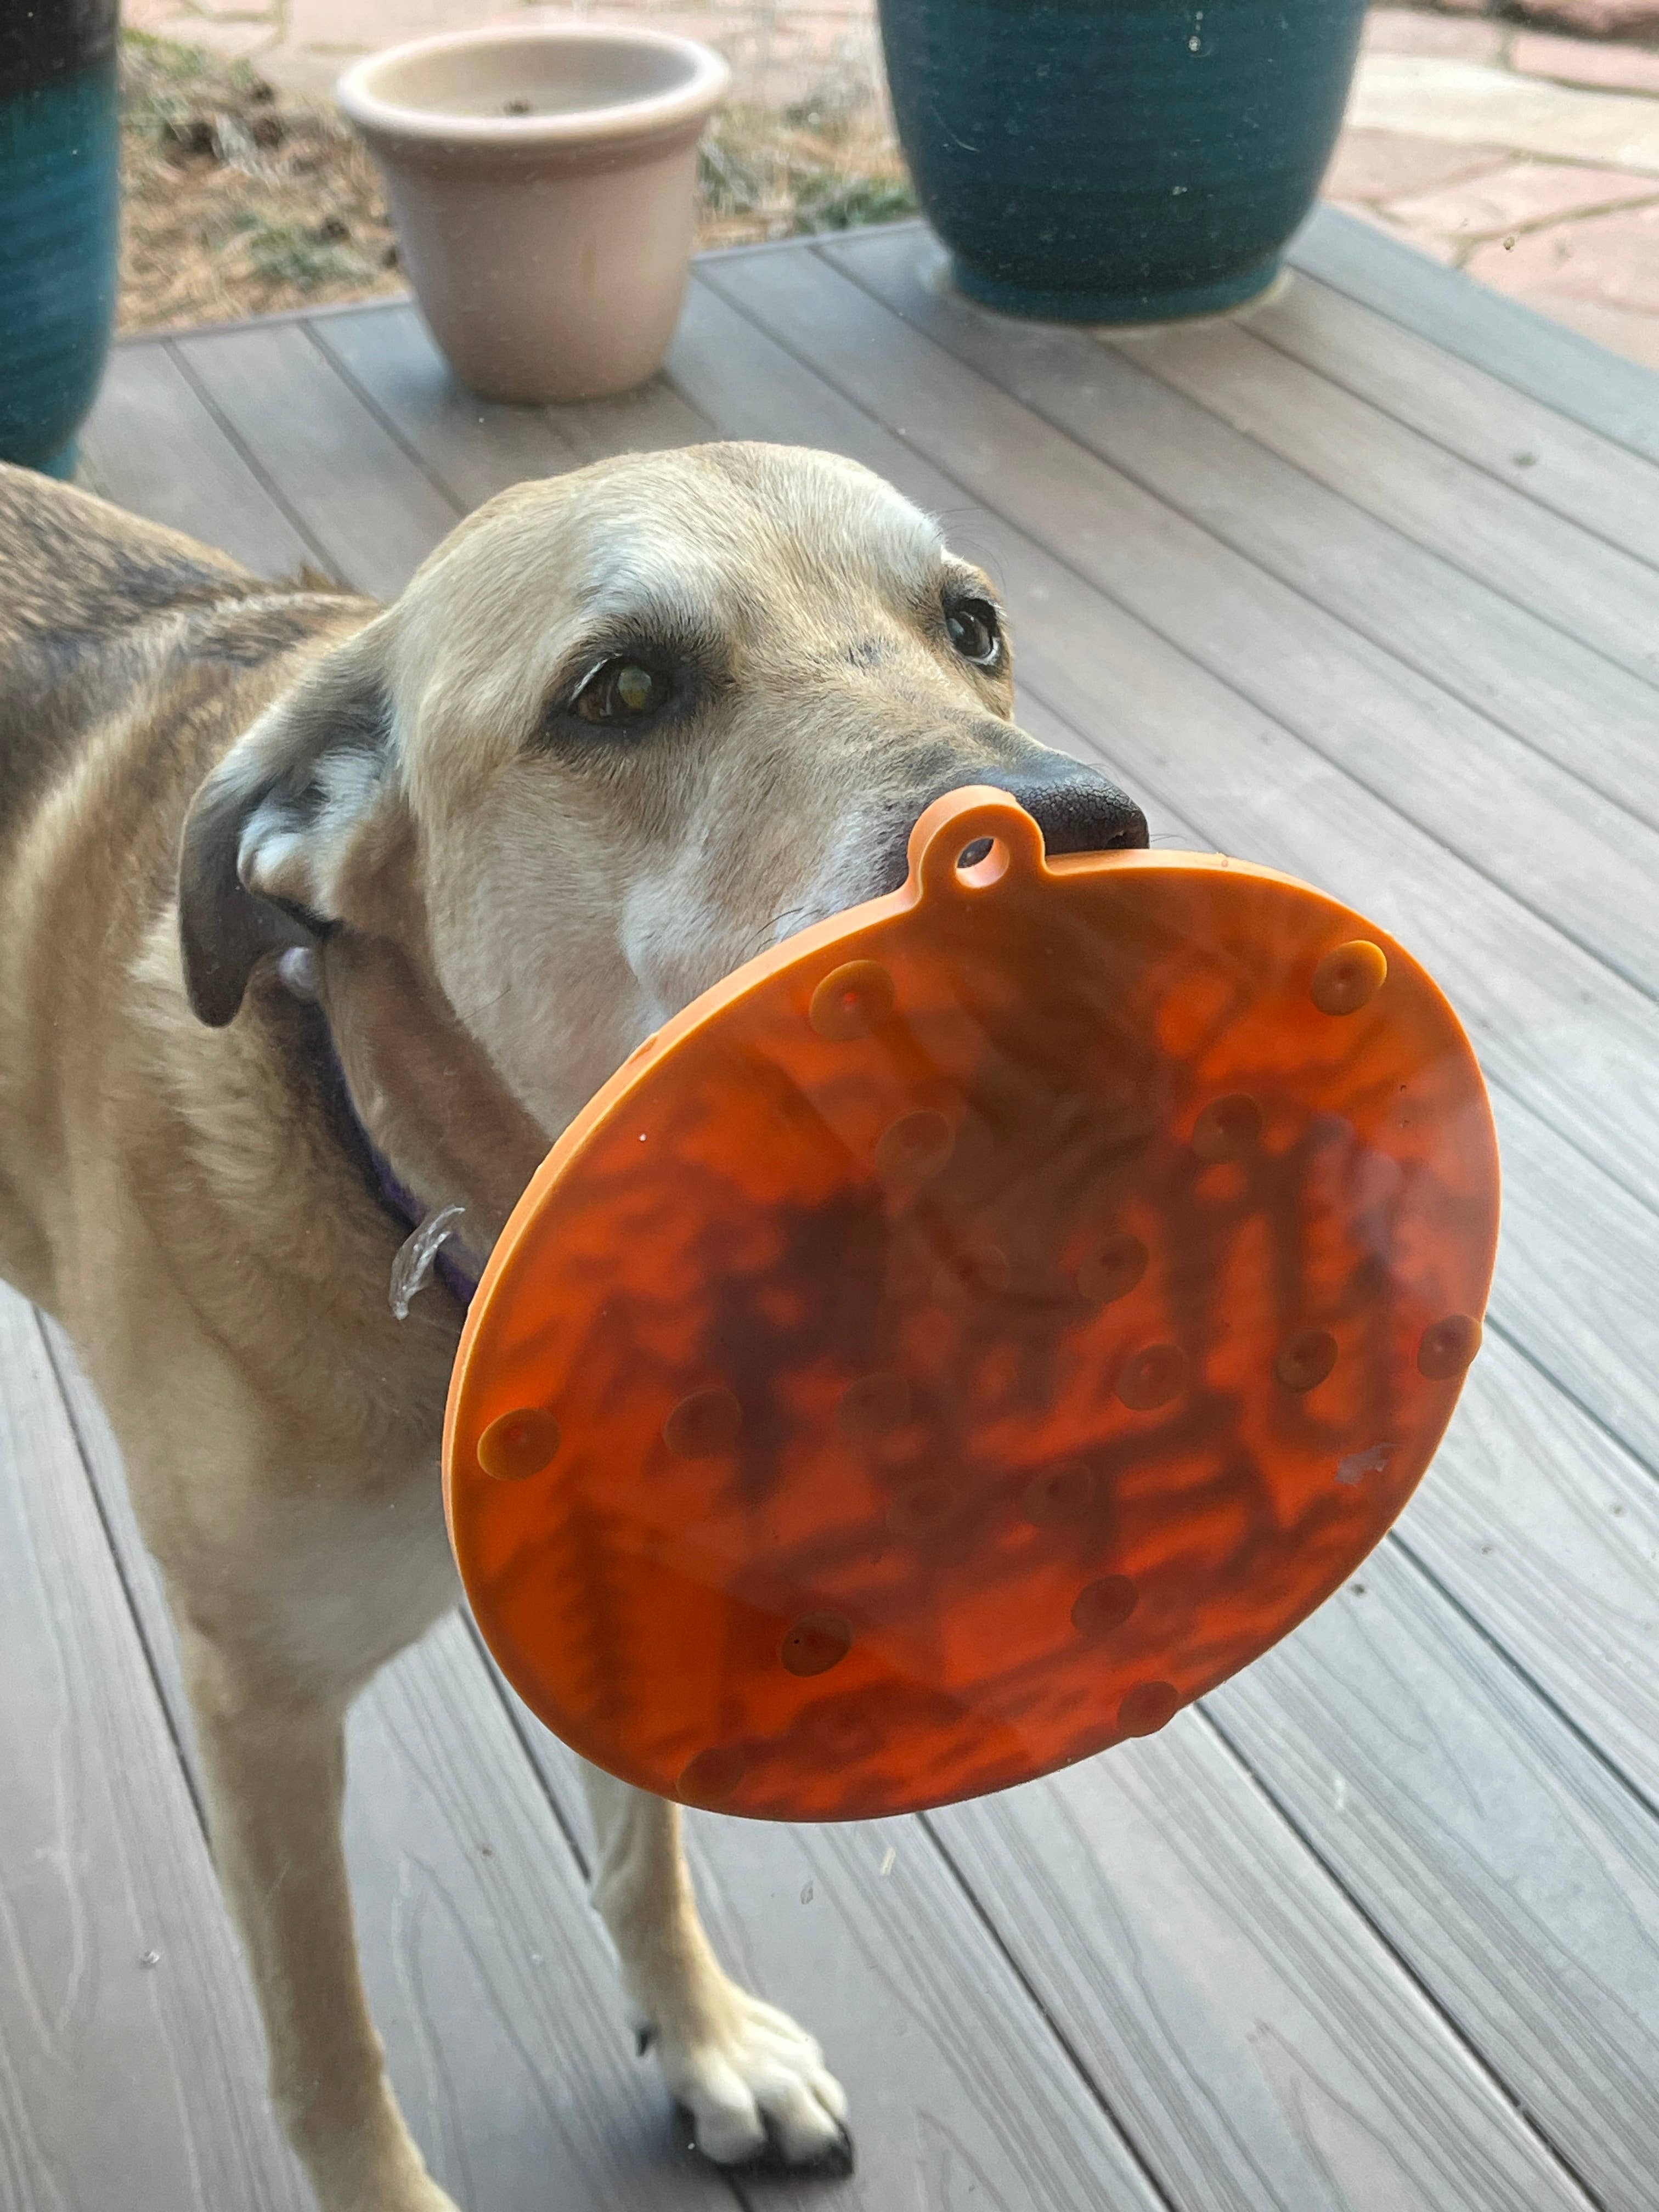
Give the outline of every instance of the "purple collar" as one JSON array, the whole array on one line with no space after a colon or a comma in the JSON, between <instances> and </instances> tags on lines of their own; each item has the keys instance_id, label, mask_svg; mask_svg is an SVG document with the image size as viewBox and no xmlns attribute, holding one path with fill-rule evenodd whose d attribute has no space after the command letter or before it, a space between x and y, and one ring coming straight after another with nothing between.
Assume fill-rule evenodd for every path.
<instances>
[{"instance_id":1,"label":"purple collar","mask_svg":"<svg viewBox=\"0 0 1659 2212\"><path fill-rule=\"evenodd\" d=\"M409 1234L413 1235L425 1217L418 1202L397 1177L390 1164L362 1131L363 1146L374 1171L377 1189L385 1204L404 1224ZM432 1270L466 1311L480 1281L451 1237L440 1245L432 1258Z\"/></svg>"},{"instance_id":2,"label":"purple collar","mask_svg":"<svg viewBox=\"0 0 1659 2212\"><path fill-rule=\"evenodd\" d=\"M326 1112L341 1146L352 1157L365 1183L410 1237L419 1228L426 1212L416 1198L399 1180L388 1160L373 1143L356 1113L325 1017L314 999L295 994L306 1030L309 1055L319 1074ZM453 1239L440 1246L433 1260L433 1270L465 1311L476 1291L479 1278Z\"/></svg>"}]
</instances>

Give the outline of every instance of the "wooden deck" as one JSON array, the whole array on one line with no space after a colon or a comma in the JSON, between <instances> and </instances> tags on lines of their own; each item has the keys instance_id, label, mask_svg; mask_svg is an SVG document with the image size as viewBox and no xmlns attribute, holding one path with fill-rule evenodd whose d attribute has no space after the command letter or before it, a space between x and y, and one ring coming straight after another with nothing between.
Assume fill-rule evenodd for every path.
<instances>
[{"instance_id":1,"label":"wooden deck","mask_svg":"<svg viewBox=\"0 0 1659 2212\"><path fill-rule=\"evenodd\" d=\"M832 446L883 471L997 572L1017 615L1026 726L1117 770L1166 840L1244 854L1325 883L1397 931L1435 969L1469 1023L1492 1085L1507 1163L1507 1225L1487 1344L1443 1454L1395 1535L1301 1632L1166 1731L1047 1784L917 1821L831 1830L691 1823L708 1918L732 1964L819 2031L853 2096L861 2166L842 2185L728 2182L685 2156L653 2069L632 2059L602 1934L582 1899L583 1823L568 1755L504 1694L459 1620L389 1670L355 1717L349 1833L369 1984L401 2096L434 2168L470 2212L623 2212L737 2206L895 2212L1655 2212L1659 2167L1659 381L1331 214L1305 234L1291 289L1238 323L1115 340L991 319L937 289L915 227L703 260L665 380L634 400L546 412L489 410L452 390L413 311L397 303L124 344L85 442L85 483L276 572L309 559L388 595L462 512L505 483L625 447L734 435ZM264 2108L258 2031L203 1842L168 1639L100 1418L54 1334L9 1299L0 1331L0 2209L29 2212L296 2212L306 2198Z\"/></svg>"}]
</instances>

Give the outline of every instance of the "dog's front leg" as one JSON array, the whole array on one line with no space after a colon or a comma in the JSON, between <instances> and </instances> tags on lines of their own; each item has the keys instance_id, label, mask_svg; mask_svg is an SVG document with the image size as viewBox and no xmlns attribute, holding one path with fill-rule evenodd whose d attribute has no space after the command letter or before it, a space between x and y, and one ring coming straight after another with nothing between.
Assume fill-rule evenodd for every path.
<instances>
[{"instance_id":1,"label":"dog's front leg","mask_svg":"<svg viewBox=\"0 0 1659 2212\"><path fill-rule=\"evenodd\" d=\"M693 2117L699 2148L722 2165L744 2162L769 2153L788 2165L846 2172L852 2162L844 2093L825 2067L819 2045L787 2016L743 1990L723 1973L700 1922L682 1848L678 1808L584 1765L583 1775L595 1833L594 1899L620 1956L624 1989L642 2050L653 2044L671 2094Z\"/></svg>"},{"instance_id":2,"label":"dog's front leg","mask_svg":"<svg viewBox=\"0 0 1659 2212\"><path fill-rule=\"evenodd\" d=\"M182 1656L205 1769L211 1838L221 1881L249 1957L268 2039L273 2099L325 2212L457 2212L452 2199L430 2179L385 2076L382 2051L361 1983L341 1831L344 1778L343 1700L319 1697L216 1646L180 1622Z\"/></svg>"}]
</instances>

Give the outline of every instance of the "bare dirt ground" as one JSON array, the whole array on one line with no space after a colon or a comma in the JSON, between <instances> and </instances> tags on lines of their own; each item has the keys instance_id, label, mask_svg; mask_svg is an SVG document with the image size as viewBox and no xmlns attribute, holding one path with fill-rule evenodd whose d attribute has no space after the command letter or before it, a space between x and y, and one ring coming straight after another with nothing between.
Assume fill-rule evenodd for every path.
<instances>
[{"instance_id":1,"label":"bare dirt ground","mask_svg":"<svg viewBox=\"0 0 1659 2212\"><path fill-rule=\"evenodd\" d=\"M118 326L136 331L373 296L404 287L375 164L330 106L277 94L252 65L131 32L124 38L124 246ZM729 245L885 220L914 211L914 199L884 116L869 100L825 94L779 112L737 106L722 115L702 149L699 244Z\"/></svg>"}]
</instances>

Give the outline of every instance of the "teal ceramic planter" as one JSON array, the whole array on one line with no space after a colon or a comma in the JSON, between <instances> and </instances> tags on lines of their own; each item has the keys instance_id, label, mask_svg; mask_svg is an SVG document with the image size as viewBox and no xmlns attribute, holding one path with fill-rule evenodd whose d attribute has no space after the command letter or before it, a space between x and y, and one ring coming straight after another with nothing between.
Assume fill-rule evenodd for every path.
<instances>
[{"instance_id":1,"label":"teal ceramic planter","mask_svg":"<svg viewBox=\"0 0 1659 2212\"><path fill-rule=\"evenodd\" d=\"M1285 246L1311 208L1340 126L1356 58L1364 0L879 0L887 68L900 136L924 210L949 249L957 281L966 292L1004 311L1054 319L1106 322L1156 320L1218 311L1250 298L1273 281Z\"/></svg>"},{"instance_id":2,"label":"teal ceramic planter","mask_svg":"<svg viewBox=\"0 0 1659 2212\"><path fill-rule=\"evenodd\" d=\"M104 368L113 321L118 273L119 161L116 0L0 0L0 459L67 477L74 468L76 433L91 407Z\"/></svg>"}]
</instances>

